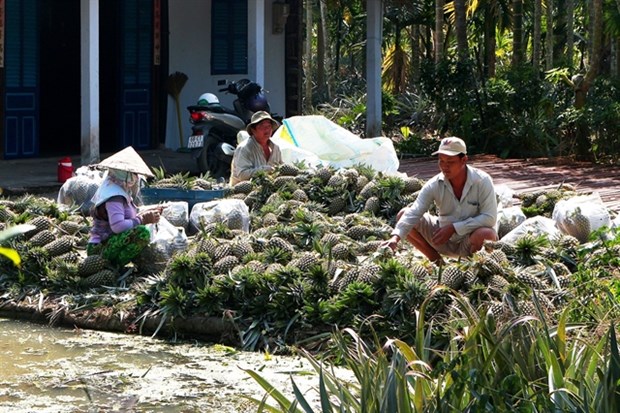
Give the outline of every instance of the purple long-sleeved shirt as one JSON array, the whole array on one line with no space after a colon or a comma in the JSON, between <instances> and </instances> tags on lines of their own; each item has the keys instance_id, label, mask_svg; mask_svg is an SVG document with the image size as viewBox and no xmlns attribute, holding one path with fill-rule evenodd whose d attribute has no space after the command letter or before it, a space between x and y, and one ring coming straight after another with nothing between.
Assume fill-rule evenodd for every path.
<instances>
[{"instance_id":1,"label":"purple long-sleeved shirt","mask_svg":"<svg viewBox=\"0 0 620 413\"><path fill-rule=\"evenodd\" d=\"M100 219L95 217L90 234L89 243L99 243L106 240L110 235L120 233L141 224L141 220L137 215L137 207L131 203L128 203L124 197L120 196L114 196L105 202L105 207L108 216L108 220Z\"/></svg>"}]
</instances>

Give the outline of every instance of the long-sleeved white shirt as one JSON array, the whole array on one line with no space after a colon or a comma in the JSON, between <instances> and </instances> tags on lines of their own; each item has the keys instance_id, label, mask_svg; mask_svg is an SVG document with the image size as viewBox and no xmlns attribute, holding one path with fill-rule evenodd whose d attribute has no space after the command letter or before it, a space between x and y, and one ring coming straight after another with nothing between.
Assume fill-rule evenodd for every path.
<instances>
[{"instance_id":1,"label":"long-sleeved white shirt","mask_svg":"<svg viewBox=\"0 0 620 413\"><path fill-rule=\"evenodd\" d=\"M249 180L257 171L265 169L266 166L272 166L282 163L282 157L280 149L278 145L269 140L269 145L271 149L270 157L266 161L263 149L252 135L249 138L240 143L236 148L234 152L231 168L231 173L230 184L233 185L241 181Z\"/></svg>"},{"instance_id":2,"label":"long-sleeved white shirt","mask_svg":"<svg viewBox=\"0 0 620 413\"><path fill-rule=\"evenodd\" d=\"M441 227L453 223L456 233L453 237L466 235L481 227L494 227L497 217L497 203L495 191L492 179L488 174L476 168L467 166L467 177L461 198L457 199L450 183L442 173L437 174L424 185L413 204L406 209L391 234L397 235L403 240L411 230L419 221L423 214L428 211L432 203L435 202Z\"/></svg>"}]
</instances>

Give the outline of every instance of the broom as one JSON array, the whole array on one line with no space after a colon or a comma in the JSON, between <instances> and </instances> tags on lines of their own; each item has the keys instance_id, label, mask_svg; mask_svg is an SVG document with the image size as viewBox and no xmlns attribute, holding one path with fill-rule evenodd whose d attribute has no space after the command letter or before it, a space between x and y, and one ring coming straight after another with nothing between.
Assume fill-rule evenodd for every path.
<instances>
[{"instance_id":1,"label":"broom","mask_svg":"<svg viewBox=\"0 0 620 413\"><path fill-rule=\"evenodd\" d=\"M168 94L175 100L178 122L180 145L181 149L183 146L183 136L181 122L180 99L180 93L188 79L188 76L185 74L177 71L169 75L167 79L166 86Z\"/></svg>"}]
</instances>

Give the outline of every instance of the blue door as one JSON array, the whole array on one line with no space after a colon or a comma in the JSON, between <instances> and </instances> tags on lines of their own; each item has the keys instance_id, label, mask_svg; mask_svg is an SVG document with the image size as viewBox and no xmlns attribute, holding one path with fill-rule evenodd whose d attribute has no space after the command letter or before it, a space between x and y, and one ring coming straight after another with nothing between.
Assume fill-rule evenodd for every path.
<instances>
[{"instance_id":1,"label":"blue door","mask_svg":"<svg viewBox=\"0 0 620 413\"><path fill-rule=\"evenodd\" d=\"M121 147L132 146L137 149L148 149L151 145L152 90L153 48L153 0L123 0L120 15L122 23L120 90L121 104L120 103Z\"/></svg>"},{"instance_id":2,"label":"blue door","mask_svg":"<svg viewBox=\"0 0 620 413\"><path fill-rule=\"evenodd\" d=\"M38 74L39 52L39 27L38 20L39 10L37 0L6 0L5 7L5 82L6 88L5 99L4 154L5 158L20 158L37 156L39 149L39 132L38 128L39 120L39 83Z\"/></svg>"}]
</instances>

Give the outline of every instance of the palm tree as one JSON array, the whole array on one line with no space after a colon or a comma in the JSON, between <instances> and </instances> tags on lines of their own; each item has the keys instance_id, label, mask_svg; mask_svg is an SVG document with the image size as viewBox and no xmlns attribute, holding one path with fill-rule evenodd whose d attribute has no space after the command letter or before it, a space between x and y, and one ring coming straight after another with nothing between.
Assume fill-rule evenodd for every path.
<instances>
[{"instance_id":1,"label":"palm tree","mask_svg":"<svg viewBox=\"0 0 620 413\"><path fill-rule=\"evenodd\" d=\"M534 69L535 73L537 73L540 64L541 54L540 42L541 38L542 0L534 0L534 6L532 44L532 65Z\"/></svg>"},{"instance_id":2,"label":"palm tree","mask_svg":"<svg viewBox=\"0 0 620 413\"><path fill-rule=\"evenodd\" d=\"M444 28L444 0L435 0L435 25L434 40L435 62L439 63L443 58Z\"/></svg>"},{"instance_id":3,"label":"palm tree","mask_svg":"<svg viewBox=\"0 0 620 413\"><path fill-rule=\"evenodd\" d=\"M467 38L467 26L466 9L465 0L454 0L454 6L455 28L457 44L457 57L459 62L464 62L468 59L469 53Z\"/></svg>"},{"instance_id":4,"label":"palm tree","mask_svg":"<svg viewBox=\"0 0 620 413\"><path fill-rule=\"evenodd\" d=\"M553 9L554 5L553 0L546 0L546 36L545 40L546 44L546 52L545 56L546 70L551 70L553 67L553 53L554 47L553 24Z\"/></svg>"},{"instance_id":5,"label":"palm tree","mask_svg":"<svg viewBox=\"0 0 620 413\"><path fill-rule=\"evenodd\" d=\"M516 67L523 63L524 59L523 28L523 0L512 0L512 18L513 40L513 48L512 65Z\"/></svg>"}]
</instances>

